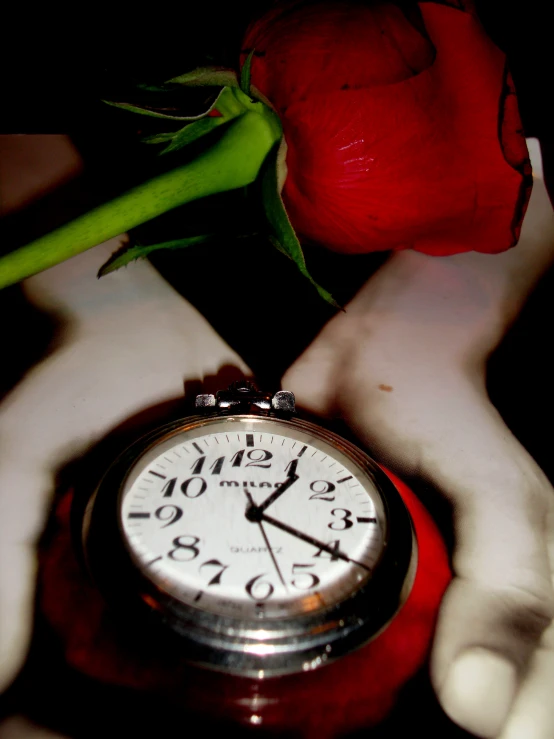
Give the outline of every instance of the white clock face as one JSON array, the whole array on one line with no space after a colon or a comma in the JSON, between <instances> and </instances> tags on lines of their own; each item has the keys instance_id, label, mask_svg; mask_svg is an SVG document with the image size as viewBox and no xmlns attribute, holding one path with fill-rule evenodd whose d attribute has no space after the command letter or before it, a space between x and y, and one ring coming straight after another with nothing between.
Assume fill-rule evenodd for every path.
<instances>
[{"instance_id":1,"label":"white clock face","mask_svg":"<svg viewBox=\"0 0 554 739\"><path fill-rule=\"evenodd\" d=\"M121 494L120 521L125 543L136 565L159 588L185 604L217 614L245 619L284 618L304 613L314 613L344 600L368 580L383 550L386 525L381 499L370 479L354 461L323 439L277 420L231 417L207 421L192 430L176 433L155 446L134 465Z\"/></svg>"}]
</instances>

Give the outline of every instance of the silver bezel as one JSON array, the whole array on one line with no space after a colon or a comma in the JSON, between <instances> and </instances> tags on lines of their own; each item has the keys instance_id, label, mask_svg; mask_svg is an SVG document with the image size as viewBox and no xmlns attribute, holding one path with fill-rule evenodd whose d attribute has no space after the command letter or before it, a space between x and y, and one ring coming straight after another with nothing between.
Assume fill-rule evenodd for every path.
<instances>
[{"instance_id":1,"label":"silver bezel","mask_svg":"<svg viewBox=\"0 0 554 739\"><path fill-rule=\"evenodd\" d=\"M381 500L386 523L383 553L370 578L348 598L328 609L311 614L259 621L218 615L183 603L152 583L137 567L124 541L120 517L120 503L137 463L176 435L202 429L225 418L242 421L260 419L259 415L240 413L217 414L209 416L193 416L163 426L134 443L111 466L92 497L83 518L82 539L85 558L91 575L107 599L122 615L143 621L151 637L160 641L161 648L180 649L185 660L204 667L245 676L261 678L305 671L319 667L363 645L380 633L401 608L409 593L414 579L417 560L417 548L410 517L397 490L376 463L355 445L331 431L305 420L273 417L271 413L263 415L264 420L277 422L286 429L308 433L340 450L373 484Z\"/></svg>"}]
</instances>

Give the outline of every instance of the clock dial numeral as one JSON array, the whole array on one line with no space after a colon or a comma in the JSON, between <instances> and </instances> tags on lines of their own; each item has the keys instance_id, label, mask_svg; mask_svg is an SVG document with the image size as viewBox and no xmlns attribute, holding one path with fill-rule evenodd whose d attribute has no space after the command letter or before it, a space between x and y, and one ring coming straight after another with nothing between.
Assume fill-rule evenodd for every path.
<instances>
[{"instance_id":1,"label":"clock dial numeral","mask_svg":"<svg viewBox=\"0 0 554 739\"><path fill-rule=\"evenodd\" d=\"M323 500L331 502L335 500L335 496L330 494L335 490L336 486L332 482L321 480L316 480L310 484L310 490L312 490L314 494L310 496L310 500Z\"/></svg>"},{"instance_id":2,"label":"clock dial numeral","mask_svg":"<svg viewBox=\"0 0 554 739\"><path fill-rule=\"evenodd\" d=\"M240 467L242 463L243 458L245 451L245 449L241 449L235 453L231 459L232 466L235 467Z\"/></svg>"},{"instance_id":3,"label":"clock dial numeral","mask_svg":"<svg viewBox=\"0 0 554 739\"><path fill-rule=\"evenodd\" d=\"M177 482L177 478L175 477L167 481L162 488L163 497L171 497Z\"/></svg>"},{"instance_id":4,"label":"clock dial numeral","mask_svg":"<svg viewBox=\"0 0 554 739\"><path fill-rule=\"evenodd\" d=\"M256 602L268 600L274 592L274 587L270 582L261 580L261 578L265 577L267 573L263 573L254 577L246 584L245 589L248 595Z\"/></svg>"},{"instance_id":5,"label":"clock dial numeral","mask_svg":"<svg viewBox=\"0 0 554 739\"><path fill-rule=\"evenodd\" d=\"M298 463L298 459L293 459L286 465L285 470L290 478L295 475L296 475L297 471Z\"/></svg>"},{"instance_id":6,"label":"clock dial numeral","mask_svg":"<svg viewBox=\"0 0 554 739\"><path fill-rule=\"evenodd\" d=\"M346 509L340 508L336 508L331 511L332 515L339 519L338 521L334 521L328 524L328 528L338 531L343 531L348 529L353 526L353 521L351 520L352 512Z\"/></svg>"},{"instance_id":7,"label":"clock dial numeral","mask_svg":"<svg viewBox=\"0 0 554 739\"><path fill-rule=\"evenodd\" d=\"M306 568L311 568L315 566L314 564L298 564L296 563L292 565L292 574L298 576L291 581L291 582L294 587L301 590L308 590L319 585L320 579L317 575L311 572L306 572Z\"/></svg>"},{"instance_id":8,"label":"clock dial numeral","mask_svg":"<svg viewBox=\"0 0 554 739\"><path fill-rule=\"evenodd\" d=\"M216 475L220 474L224 463L225 458L226 457L222 456L218 458L214 461L214 463L210 466L210 470L212 475Z\"/></svg>"},{"instance_id":9,"label":"clock dial numeral","mask_svg":"<svg viewBox=\"0 0 554 739\"><path fill-rule=\"evenodd\" d=\"M191 467L192 473L194 475L200 475L206 459L206 456L201 456L195 461Z\"/></svg>"},{"instance_id":10,"label":"clock dial numeral","mask_svg":"<svg viewBox=\"0 0 554 739\"><path fill-rule=\"evenodd\" d=\"M267 450L259 449L251 449L246 456L250 461L245 464L245 467L251 467L270 468L272 463L268 461L273 458L273 454ZM242 449L235 453L231 459L231 463L233 467L241 467L246 450Z\"/></svg>"},{"instance_id":11,"label":"clock dial numeral","mask_svg":"<svg viewBox=\"0 0 554 739\"><path fill-rule=\"evenodd\" d=\"M183 494L189 498L198 498L207 490L207 482L201 477L191 477L183 482L180 487Z\"/></svg>"},{"instance_id":12,"label":"clock dial numeral","mask_svg":"<svg viewBox=\"0 0 554 739\"><path fill-rule=\"evenodd\" d=\"M340 561L340 557L337 555L340 550L340 540L333 540L327 544L328 549L327 549L321 548L312 556L317 557L328 558L332 561L336 562ZM333 552L329 553L328 548Z\"/></svg>"},{"instance_id":13,"label":"clock dial numeral","mask_svg":"<svg viewBox=\"0 0 554 739\"><path fill-rule=\"evenodd\" d=\"M272 463L265 464L268 460L272 459L273 455L272 453L266 450L260 449L254 449L249 451L247 455L248 459L252 461L246 463L245 467L249 467L270 468Z\"/></svg>"},{"instance_id":14,"label":"clock dial numeral","mask_svg":"<svg viewBox=\"0 0 554 739\"><path fill-rule=\"evenodd\" d=\"M218 571L212 578L208 583L208 586L217 585L221 584L221 578L225 570L228 569L229 565L225 565L221 563L218 559L212 559L205 562L200 565L199 570L201 571L203 567L210 566L218 567Z\"/></svg>"},{"instance_id":15,"label":"clock dial numeral","mask_svg":"<svg viewBox=\"0 0 554 739\"><path fill-rule=\"evenodd\" d=\"M174 561L181 562L190 561L194 559L200 554L200 550L195 546L200 542L200 538L192 535L183 535L173 539L172 543L175 547L167 553L167 556ZM188 552L191 554L187 555L183 554L183 552Z\"/></svg>"},{"instance_id":16,"label":"clock dial numeral","mask_svg":"<svg viewBox=\"0 0 554 739\"><path fill-rule=\"evenodd\" d=\"M165 528L177 522L181 518L183 513L182 509L177 506L168 504L160 507L155 511L155 515L158 520L162 521L165 525L160 528Z\"/></svg>"}]
</instances>

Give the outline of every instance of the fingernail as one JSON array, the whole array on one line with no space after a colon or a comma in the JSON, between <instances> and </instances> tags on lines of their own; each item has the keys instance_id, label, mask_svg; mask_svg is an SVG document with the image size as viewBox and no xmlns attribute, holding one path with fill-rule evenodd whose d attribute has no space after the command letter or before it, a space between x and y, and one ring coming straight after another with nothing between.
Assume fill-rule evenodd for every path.
<instances>
[{"instance_id":1,"label":"fingernail","mask_svg":"<svg viewBox=\"0 0 554 739\"><path fill-rule=\"evenodd\" d=\"M498 736L504 724L517 689L517 675L515 666L502 656L483 648L471 648L461 654L451 667L439 696L444 710L452 720L479 737L486 739Z\"/></svg>"}]
</instances>

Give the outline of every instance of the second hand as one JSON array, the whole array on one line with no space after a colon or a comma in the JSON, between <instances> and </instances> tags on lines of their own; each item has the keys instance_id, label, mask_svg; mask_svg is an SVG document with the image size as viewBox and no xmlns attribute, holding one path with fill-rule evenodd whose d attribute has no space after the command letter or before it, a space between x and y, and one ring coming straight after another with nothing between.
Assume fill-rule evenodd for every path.
<instances>
[{"instance_id":1,"label":"second hand","mask_svg":"<svg viewBox=\"0 0 554 739\"><path fill-rule=\"evenodd\" d=\"M260 521L256 521L259 527L263 537L268 551L270 555L279 578L286 591L288 592L288 588L270 544L262 522ZM245 494L249 501L251 509L256 508L254 501L252 497L248 491L244 489Z\"/></svg>"}]
</instances>

